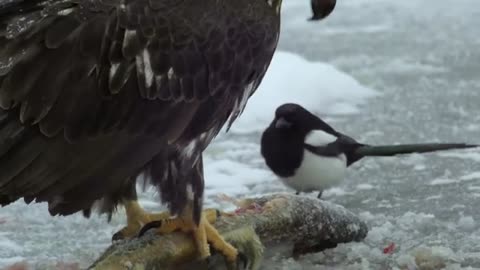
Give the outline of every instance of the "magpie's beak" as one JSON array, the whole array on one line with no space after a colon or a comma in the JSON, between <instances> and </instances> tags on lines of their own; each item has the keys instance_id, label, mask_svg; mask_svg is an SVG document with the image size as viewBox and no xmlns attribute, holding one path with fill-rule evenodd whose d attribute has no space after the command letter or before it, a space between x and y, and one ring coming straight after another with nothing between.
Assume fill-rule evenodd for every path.
<instances>
[{"instance_id":1,"label":"magpie's beak","mask_svg":"<svg viewBox=\"0 0 480 270\"><path fill-rule=\"evenodd\" d=\"M321 20L329 16L334 9L336 5L336 0L311 0L311 4L312 12L313 14L311 18L308 19L311 21L316 21Z\"/></svg>"},{"instance_id":2,"label":"magpie's beak","mask_svg":"<svg viewBox=\"0 0 480 270\"><path fill-rule=\"evenodd\" d=\"M283 117L279 117L281 118L276 119L275 124L275 128L284 129L284 128L288 128L292 126L292 123L291 123L284 118Z\"/></svg>"}]
</instances>

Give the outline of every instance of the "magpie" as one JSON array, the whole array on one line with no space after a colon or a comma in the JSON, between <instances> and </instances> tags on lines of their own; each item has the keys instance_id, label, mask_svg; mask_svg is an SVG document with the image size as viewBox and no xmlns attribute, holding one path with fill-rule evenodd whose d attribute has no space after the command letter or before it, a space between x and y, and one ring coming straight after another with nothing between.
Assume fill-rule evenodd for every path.
<instances>
[{"instance_id":1,"label":"magpie","mask_svg":"<svg viewBox=\"0 0 480 270\"><path fill-rule=\"evenodd\" d=\"M318 198L320 198L323 191L338 184L344 179L347 167L367 156L391 156L403 154L432 152L441 150L471 148L478 147L479 145L460 143L439 143L417 144L387 145L375 146L361 143L350 137L337 131L321 119L298 104L287 103L278 107L275 112L275 116L273 120L263 133L261 137L261 152L266 164L280 179L287 186L294 189L297 193L319 191Z\"/></svg>"}]
</instances>

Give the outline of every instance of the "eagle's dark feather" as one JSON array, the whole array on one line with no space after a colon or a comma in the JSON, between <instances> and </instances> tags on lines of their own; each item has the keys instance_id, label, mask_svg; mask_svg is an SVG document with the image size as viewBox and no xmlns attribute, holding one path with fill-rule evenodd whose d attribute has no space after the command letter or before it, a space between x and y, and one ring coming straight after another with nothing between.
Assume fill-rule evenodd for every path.
<instances>
[{"instance_id":1,"label":"eagle's dark feather","mask_svg":"<svg viewBox=\"0 0 480 270\"><path fill-rule=\"evenodd\" d=\"M5 205L23 197L28 201L48 201L51 214L69 214L84 210L88 215L95 201L103 202L103 211L110 213L121 199L135 198L135 178L141 174L159 187L163 201L169 204L174 215L182 210L187 200L189 185L193 191L197 218L200 210L203 190L203 171L201 153L226 122L236 118L263 78L277 44L279 31L279 9L262 0L227 1L209 0L14 0L0 3L0 61L6 65L0 71L0 204Z\"/></svg>"}]
</instances>

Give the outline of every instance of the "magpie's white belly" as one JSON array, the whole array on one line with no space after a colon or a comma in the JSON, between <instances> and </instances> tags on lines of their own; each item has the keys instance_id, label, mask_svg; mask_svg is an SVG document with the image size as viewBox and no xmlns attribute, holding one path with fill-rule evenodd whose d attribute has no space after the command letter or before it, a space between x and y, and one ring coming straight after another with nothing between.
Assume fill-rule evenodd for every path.
<instances>
[{"instance_id":1,"label":"magpie's white belly","mask_svg":"<svg viewBox=\"0 0 480 270\"><path fill-rule=\"evenodd\" d=\"M344 154L342 154L336 157L324 157L313 154L308 151L304 151L304 157L301 166L296 171L294 176L281 179L284 184L296 190L301 192L322 191L339 184L344 179L346 172L346 158Z\"/></svg>"}]
</instances>

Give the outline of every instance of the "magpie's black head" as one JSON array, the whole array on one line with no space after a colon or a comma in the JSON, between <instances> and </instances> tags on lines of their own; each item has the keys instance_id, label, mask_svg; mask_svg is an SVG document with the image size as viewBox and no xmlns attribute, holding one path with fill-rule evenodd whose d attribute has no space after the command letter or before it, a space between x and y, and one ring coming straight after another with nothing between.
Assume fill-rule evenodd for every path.
<instances>
[{"instance_id":1,"label":"magpie's black head","mask_svg":"<svg viewBox=\"0 0 480 270\"><path fill-rule=\"evenodd\" d=\"M274 128L281 132L295 133L305 135L313 130L322 130L333 135L337 135L337 132L325 122L301 106L297 104L291 103L287 103L282 105L277 108L275 113L275 117L271 124L271 128Z\"/></svg>"},{"instance_id":2,"label":"magpie's black head","mask_svg":"<svg viewBox=\"0 0 480 270\"><path fill-rule=\"evenodd\" d=\"M320 130L337 137L337 132L319 118L298 104L291 103L287 103L278 107L275 112L275 116L273 120L263 133L261 139L261 153L265 160L268 167L277 175L283 177L289 177L293 176L302 163L305 147L305 143L308 136L313 131Z\"/></svg>"}]
</instances>

